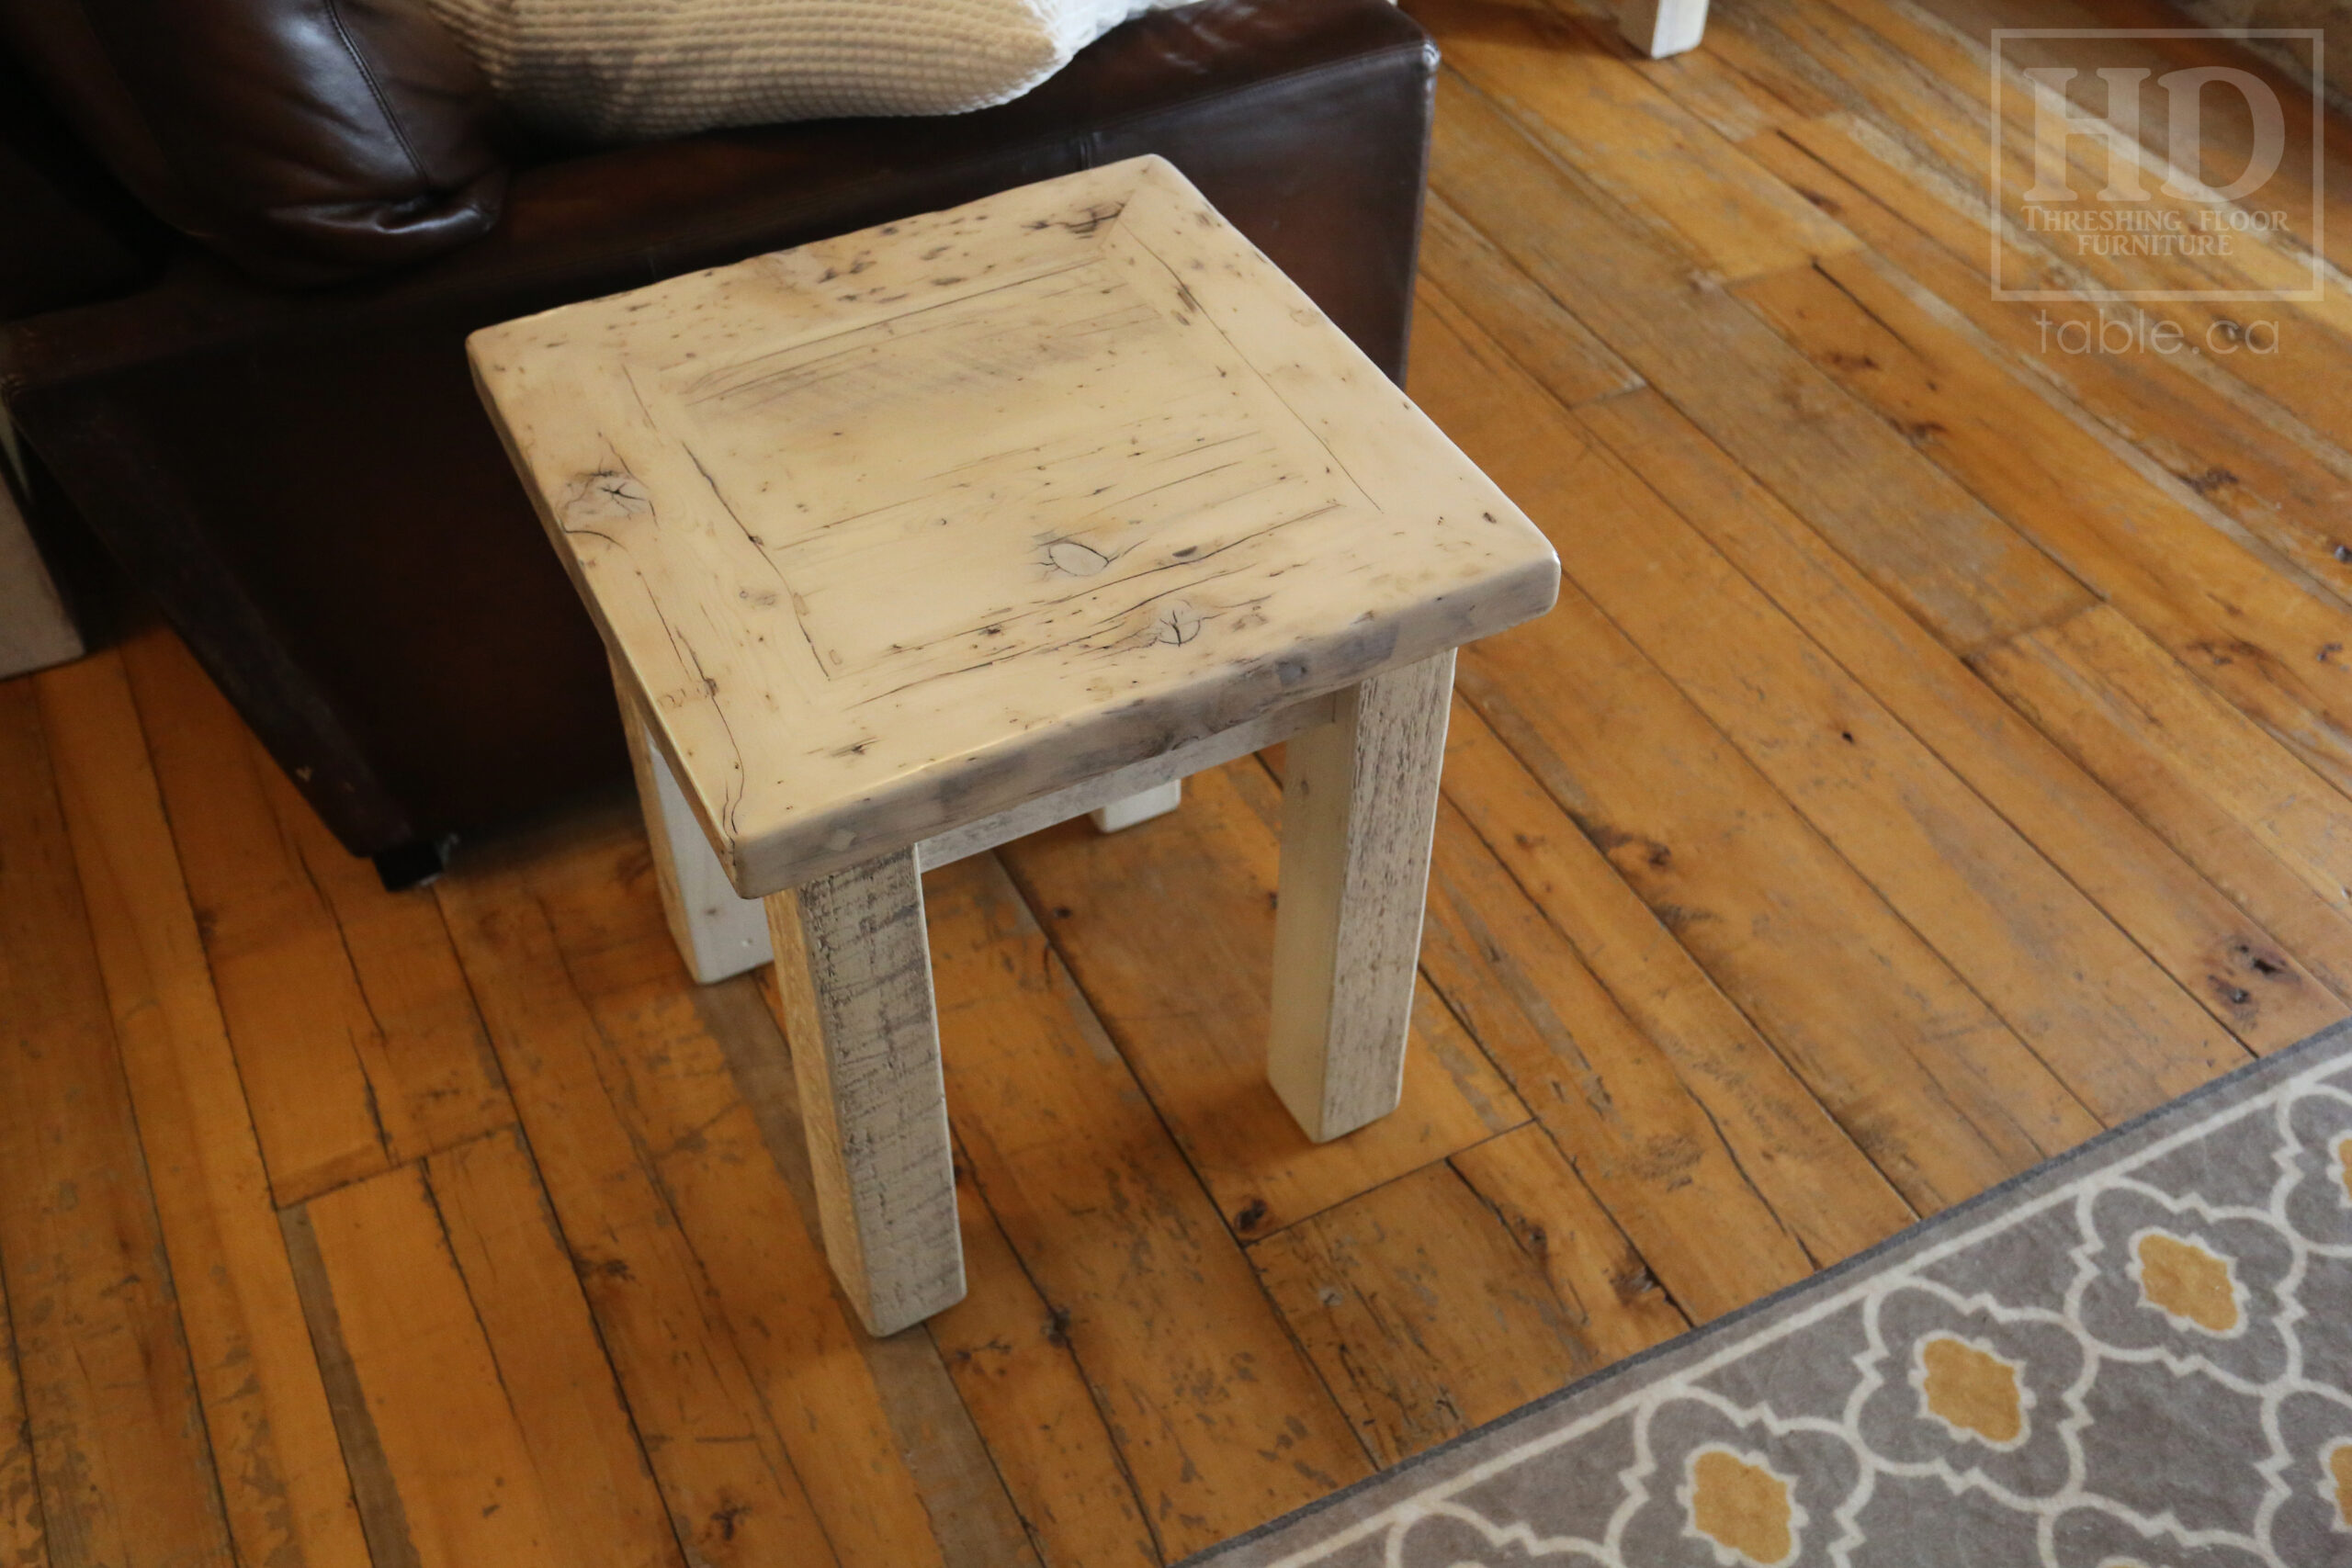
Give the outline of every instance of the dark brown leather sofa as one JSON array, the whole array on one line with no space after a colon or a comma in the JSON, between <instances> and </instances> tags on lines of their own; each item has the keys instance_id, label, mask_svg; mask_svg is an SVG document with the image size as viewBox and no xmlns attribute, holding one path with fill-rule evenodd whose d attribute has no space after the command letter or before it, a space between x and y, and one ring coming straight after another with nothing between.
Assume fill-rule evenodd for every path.
<instances>
[{"instance_id":1,"label":"dark brown leather sofa","mask_svg":"<svg viewBox=\"0 0 2352 1568\"><path fill-rule=\"evenodd\" d=\"M1092 164L1152 152L1172 160L1385 368L1402 375L1436 57L1425 35L1384 0L1209 0L1120 27L1023 99L955 118L851 120L718 133L624 150L516 158L495 228L441 256L387 276L300 289L260 281L139 211L0 57L0 397L35 467L32 499L53 535L75 513L176 626L345 843L399 881L433 869L446 836L530 807L626 767L602 653L478 405L461 349L466 334L487 323L933 209Z\"/></svg>"}]
</instances>

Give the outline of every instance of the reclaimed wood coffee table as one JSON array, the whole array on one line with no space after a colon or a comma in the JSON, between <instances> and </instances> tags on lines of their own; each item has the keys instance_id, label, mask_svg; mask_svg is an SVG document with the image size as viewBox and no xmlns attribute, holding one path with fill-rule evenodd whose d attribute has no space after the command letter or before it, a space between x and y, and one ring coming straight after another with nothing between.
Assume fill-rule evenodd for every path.
<instances>
[{"instance_id":1,"label":"reclaimed wood coffee table","mask_svg":"<svg viewBox=\"0 0 2352 1568\"><path fill-rule=\"evenodd\" d=\"M763 897L830 1258L870 1330L891 1333L953 1303L964 1289L920 871L1287 739L1269 1078L1310 1138L1332 1139L1388 1112L1399 1096L1455 647L1544 612L1556 596L1557 561L1541 534L1316 308L1164 161L1148 157L481 331L469 346L484 400L608 649L633 739L673 926L697 974L724 973L765 946L740 930L741 900Z\"/></svg>"}]
</instances>

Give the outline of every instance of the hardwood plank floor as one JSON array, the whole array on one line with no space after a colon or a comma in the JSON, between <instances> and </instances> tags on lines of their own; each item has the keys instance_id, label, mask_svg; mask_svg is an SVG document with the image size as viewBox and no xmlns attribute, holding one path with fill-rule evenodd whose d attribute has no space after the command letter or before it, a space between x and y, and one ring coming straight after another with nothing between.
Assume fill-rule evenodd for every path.
<instances>
[{"instance_id":1,"label":"hardwood plank floor","mask_svg":"<svg viewBox=\"0 0 2352 1568\"><path fill-rule=\"evenodd\" d=\"M0 1568L139 1562L1152 1568L1202 1549L1825 1267L2047 1156L2352 1011L2352 299L2280 307L2278 355L2053 352L2053 329L2097 327L2099 306L1996 299L1989 274L2045 284L2284 276L2303 264L2305 223L2225 262L2070 257L1984 207L1991 28L2168 25L2154 0L1724 0L1698 52L1650 62L1618 42L1603 0L1404 0L1445 49L1412 392L1551 534L1566 570L1561 608L1462 659L1403 1108L1348 1139L1308 1145L1262 1082L1282 758L1243 759L1195 780L1181 811L1107 839L1069 823L927 879L970 1295L923 1327L870 1340L824 1269L786 1046L766 976L695 988L670 946L635 806L617 792L470 842L438 886L393 896L335 848L187 653L165 631L0 690ZM2352 177L2352 141L2309 158L2292 102L2282 193ZM2255 132L2229 104L2207 115L2206 167L2226 171ZM2140 39L2151 70L2233 61L2225 44ZM2030 168L2023 93L2004 96L2003 166ZM2039 38L2028 63L2100 65ZM2150 307L2200 334L2213 306Z\"/></svg>"}]
</instances>

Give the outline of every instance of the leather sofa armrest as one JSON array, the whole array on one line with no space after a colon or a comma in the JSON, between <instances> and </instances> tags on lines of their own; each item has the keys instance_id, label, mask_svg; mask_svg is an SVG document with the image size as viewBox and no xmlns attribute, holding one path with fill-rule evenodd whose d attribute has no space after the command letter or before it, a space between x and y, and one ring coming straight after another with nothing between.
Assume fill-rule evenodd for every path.
<instances>
[{"instance_id":1,"label":"leather sofa armrest","mask_svg":"<svg viewBox=\"0 0 2352 1568\"><path fill-rule=\"evenodd\" d=\"M0 39L79 138L157 218L274 283L308 286L383 272L439 254L486 231L495 220L506 169L490 137L494 107L488 85L444 27L412 0L0 0Z\"/></svg>"},{"instance_id":2,"label":"leather sofa armrest","mask_svg":"<svg viewBox=\"0 0 2352 1568\"><path fill-rule=\"evenodd\" d=\"M1140 18L1107 35L1033 94L996 109L937 119L842 120L706 135L561 159L515 172L499 229L455 253L381 282L292 293L254 282L203 253L185 250L158 286L131 298L16 323L0 337L0 397L23 398L49 386L283 337L371 337L381 332L473 327L978 197L1023 182L1151 149L1170 155L1242 228L1384 361L1401 366L1402 343L1374 328L1374 300L1410 277L1346 277L1351 260L1366 272L1394 273L1396 258L1316 256L1315 237L1377 205L1411 237L1417 232L1434 47L1418 26L1385 0L1211 0ZM1361 141L1364 107L1348 94L1363 86L1399 100L1391 115L1402 141L1393 149L1337 148L1304 160L1302 125L1325 117ZM1258 161L1230 116L1216 116L1214 137L1189 130L1210 99L1254 99L1234 112L1267 122L1264 145L1290 169Z\"/></svg>"}]
</instances>

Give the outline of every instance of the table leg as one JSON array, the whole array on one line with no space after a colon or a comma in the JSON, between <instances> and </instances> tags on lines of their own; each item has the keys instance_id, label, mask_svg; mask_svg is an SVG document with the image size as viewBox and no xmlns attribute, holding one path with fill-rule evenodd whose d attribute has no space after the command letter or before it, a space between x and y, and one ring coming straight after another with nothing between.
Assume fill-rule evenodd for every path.
<instances>
[{"instance_id":1,"label":"table leg","mask_svg":"<svg viewBox=\"0 0 2352 1568\"><path fill-rule=\"evenodd\" d=\"M1702 39L1708 11L1708 0L1619 0L1618 23L1621 35L1638 51L1651 58L1663 58L1696 48Z\"/></svg>"},{"instance_id":2,"label":"table leg","mask_svg":"<svg viewBox=\"0 0 2352 1568\"><path fill-rule=\"evenodd\" d=\"M1177 810L1182 805L1182 779L1178 778L1114 801L1091 811L1091 818L1097 830L1103 833L1116 832Z\"/></svg>"},{"instance_id":3,"label":"table leg","mask_svg":"<svg viewBox=\"0 0 2352 1568\"><path fill-rule=\"evenodd\" d=\"M1319 1143L1342 1135L1394 1110L1400 1097L1454 659L1451 652L1375 676L1341 696L1334 722L1290 739L1286 755L1269 1077L1306 1134Z\"/></svg>"},{"instance_id":4,"label":"table leg","mask_svg":"<svg viewBox=\"0 0 2352 1568\"><path fill-rule=\"evenodd\" d=\"M770 941L761 900L741 898L736 893L659 747L652 742L627 682L616 681L616 689L665 917L682 957L698 984L711 984L748 971L770 960Z\"/></svg>"},{"instance_id":5,"label":"table leg","mask_svg":"<svg viewBox=\"0 0 2352 1568\"><path fill-rule=\"evenodd\" d=\"M766 910L827 1251L834 1271L869 1331L878 1336L901 1330L962 1299L965 1289L935 1008L919 874L910 848L768 897Z\"/></svg>"}]
</instances>

